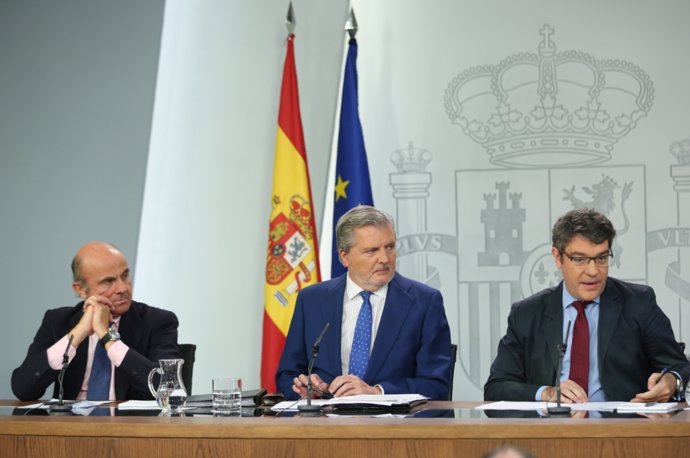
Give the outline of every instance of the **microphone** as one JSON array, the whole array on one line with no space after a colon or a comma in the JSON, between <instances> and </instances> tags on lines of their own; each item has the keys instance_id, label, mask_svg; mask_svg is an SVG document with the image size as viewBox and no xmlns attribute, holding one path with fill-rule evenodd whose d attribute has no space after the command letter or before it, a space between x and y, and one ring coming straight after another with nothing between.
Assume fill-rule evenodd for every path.
<instances>
[{"instance_id":1,"label":"microphone","mask_svg":"<svg viewBox=\"0 0 690 458\"><path fill-rule=\"evenodd\" d=\"M57 414L67 414L71 413L72 405L75 401L68 401L66 404L63 399L64 393L63 380L65 371L69 361L68 352L74 335L70 334L67 346L63 355L62 366L58 376L59 394L58 403L49 406L49 412Z\"/></svg>"},{"instance_id":2,"label":"microphone","mask_svg":"<svg viewBox=\"0 0 690 458\"><path fill-rule=\"evenodd\" d=\"M571 411L570 406L561 406L561 387L560 376L564 355L567 348L567 343L571 324L569 320L565 338L563 343L558 345L559 354L558 367L556 375L556 383L557 405L556 407L547 407L548 414L557 416L562 415L569 415Z\"/></svg>"},{"instance_id":3,"label":"microphone","mask_svg":"<svg viewBox=\"0 0 690 458\"><path fill-rule=\"evenodd\" d=\"M318 355L319 351L319 345L330 325L330 322L327 322L320 334L317 338L312 346L311 353L312 351L312 356L308 366L308 372L307 376L308 380L307 385L307 405L298 405L298 411L304 416L320 416L321 407L311 403L313 390L311 378L313 366Z\"/></svg>"}]
</instances>

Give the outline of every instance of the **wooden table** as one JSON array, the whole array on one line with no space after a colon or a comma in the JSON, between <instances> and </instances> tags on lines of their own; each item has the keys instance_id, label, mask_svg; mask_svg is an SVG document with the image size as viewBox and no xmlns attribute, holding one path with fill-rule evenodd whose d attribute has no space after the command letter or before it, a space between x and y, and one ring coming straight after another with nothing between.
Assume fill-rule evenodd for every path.
<instances>
[{"instance_id":1,"label":"wooden table","mask_svg":"<svg viewBox=\"0 0 690 458\"><path fill-rule=\"evenodd\" d=\"M146 416L82 417L74 416L0 416L0 457L137 457L146 458L169 457L348 457L478 457L490 450L504 444L516 445L533 453L537 458L566 457L592 458L597 457L690 457L690 411L685 411L669 418L612 418L602 419L546 418L542 419L490 418L475 411L473 419L464 414L459 418L401 418L333 417L308 418L290 417L168 417ZM478 404L465 402L440 402L427 405L438 408L470 409Z\"/></svg>"}]
</instances>

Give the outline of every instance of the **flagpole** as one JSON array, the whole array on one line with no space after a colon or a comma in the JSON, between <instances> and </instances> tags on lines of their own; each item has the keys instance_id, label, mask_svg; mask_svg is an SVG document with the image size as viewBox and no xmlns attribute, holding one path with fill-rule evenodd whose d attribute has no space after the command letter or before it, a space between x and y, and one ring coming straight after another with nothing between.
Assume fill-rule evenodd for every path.
<instances>
[{"instance_id":1,"label":"flagpole","mask_svg":"<svg viewBox=\"0 0 690 458\"><path fill-rule=\"evenodd\" d=\"M294 29L296 23L291 3L287 15L286 25L288 33L280 96L273 176L270 223L268 230L268 244L266 258L261 369L261 386L271 392L276 391L275 376L295 307L296 298L301 289L320 281L320 272L318 258L318 243L315 223L306 149L300 111L298 84L294 53Z\"/></svg>"},{"instance_id":2,"label":"flagpole","mask_svg":"<svg viewBox=\"0 0 690 458\"><path fill-rule=\"evenodd\" d=\"M321 237L319 249L320 269L323 281L331 278L331 271L333 251L333 239L330 235L334 229L336 221L333 220L335 195L334 190L334 185L336 181L336 171L338 152L340 118L342 106L342 99L341 95L343 90L345 71L348 55L349 39L346 38L343 43L343 59L342 59L339 85L337 94L335 119L334 120L333 131L326 188L324 208L320 233ZM348 26L351 24L348 16L345 27L349 34ZM349 14L354 14L352 8ZM356 33L356 20L355 22L355 35Z\"/></svg>"},{"instance_id":3,"label":"flagpole","mask_svg":"<svg viewBox=\"0 0 690 458\"><path fill-rule=\"evenodd\" d=\"M333 187L333 211L332 226L328 227L324 226L322 233L322 240L330 234L331 240L331 278L344 274L345 270L339 260L335 238L335 225L340 217L352 208L360 204L373 205L373 201L370 178L362 127L359 116L357 64L357 54L358 46L355 38L358 27L354 11L351 7L345 27L350 37L343 74L338 124L337 157L334 176L330 182Z\"/></svg>"}]
</instances>

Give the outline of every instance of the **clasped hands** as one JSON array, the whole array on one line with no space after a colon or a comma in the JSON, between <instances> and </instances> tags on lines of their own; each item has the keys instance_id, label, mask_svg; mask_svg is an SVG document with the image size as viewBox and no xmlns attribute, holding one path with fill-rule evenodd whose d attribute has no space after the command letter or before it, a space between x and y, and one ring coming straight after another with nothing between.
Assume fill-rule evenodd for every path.
<instances>
[{"instance_id":1,"label":"clasped hands","mask_svg":"<svg viewBox=\"0 0 690 458\"><path fill-rule=\"evenodd\" d=\"M316 374L311 374L312 390L312 397L317 398L322 397L322 393L328 393L336 397L348 396L362 394L381 394L380 389L376 386L370 386L358 377L354 375L342 375L337 377L329 384L325 382ZM306 396L307 390L308 380L306 375L301 374L293 379L293 391L298 394L301 398Z\"/></svg>"},{"instance_id":2,"label":"clasped hands","mask_svg":"<svg viewBox=\"0 0 690 458\"><path fill-rule=\"evenodd\" d=\"M74 328L70 332L73 336L72 344L75 348L85 339L95 332L100 337L107 333L111 319L112 302L107 298L102 296L94 295L85 299L83 306L83 316Z\"/></svg>"},{"instance_id":3,"label":"clasped hands","mask_svg":"<svg viewBox=\"0 0 690 458\"><path fill-rule=\"evenodd\" d=\"M657 372L650 375L647 382L648 391L637 394L630 402L638 402L642 403L655 402L668 402L675 393L676 385L676 379L674 374L668 372L664 373ZM561 382L561 402L566 403L579 403L590 402L585 390L572 380L569 379ZM556 387L547 387L542 393L542 400L556 403L557 391Z\"/></svg>"}]
</instances>

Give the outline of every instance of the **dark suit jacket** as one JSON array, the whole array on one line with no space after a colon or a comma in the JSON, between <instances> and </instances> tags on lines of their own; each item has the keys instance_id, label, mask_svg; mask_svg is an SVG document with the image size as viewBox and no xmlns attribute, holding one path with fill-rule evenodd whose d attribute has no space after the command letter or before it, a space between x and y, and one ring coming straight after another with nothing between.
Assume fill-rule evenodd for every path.
<instances>
[{"instance_id":1,"label":"dark suit jacket","mask_svg":"<svg viewBox=\"0 0 690 458\"><path fill-rule=\"evenodd\" d=\"M647 391L647 380L652 373L668 368L680 374L685 384L690 376L690 366L674 336L670 321L658 306L653 289L647 286L628 283L609 277L600 299L598 339L598 360L601 385L608 401L629 401L638 393ZM554 386L559 355L557 346L563 339L563 309L562 305L563 283L558 286L538 293L513 305L508 320L508 331L499 343L497 355L492 365L490 375L484 387L484 400L533 401L539 386Z\"/></svg>"},{"instance_id":2,"label":"dark suit jacket","mask_svg":"<svg viewBox=\"0 0 690 458\"><path fill-rule=\"evenodd\" d=\"M120 366L115 368L115 392L117 400L140 399L153 399L148 387L147 377L152 368L159 366L158 359L178 358L177 337L178 320L174 313L133 301L130 308L121 318L119 328L121 340L130 348ZM59 372L51 368L48 361L46 350L70 331L81 320L83 301L73 307L65 307L48 310L22 364L12 372L11 383L13 392L19 400L33 400L41 398L50 384L56 382ZM74 399L79 394L85 374L88 349L88 338L78 346L76 354L65 371L64 382L64 399ZM58 384L55 383L53 396L58 397Z\"/></svg>"},{"instance_id":3,"label":"dark suit jacket","mask_svg":"<svg viewBox=\"0 0 690 458\"><path fill-rule=\"evenodd\" d=\"M418 393L437 400L444 400L448 397L451 366L450 347L450 333L440 292L396 273L389 284L386 301L367 369L362 380L371 385L380 384L387 394ZM278 390L289 399L296 399L296 394L292 391L293 378L300 374L306 374L313 344L327 322L330 327L321 343L319 355L313 369L328 384L341 373L341 328L346 279L346 273L334 279L307 287L299 293L286 342L276 377Z\"/></svg>"}]
</instances>

